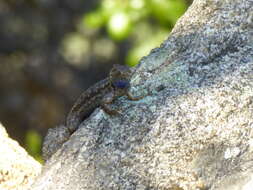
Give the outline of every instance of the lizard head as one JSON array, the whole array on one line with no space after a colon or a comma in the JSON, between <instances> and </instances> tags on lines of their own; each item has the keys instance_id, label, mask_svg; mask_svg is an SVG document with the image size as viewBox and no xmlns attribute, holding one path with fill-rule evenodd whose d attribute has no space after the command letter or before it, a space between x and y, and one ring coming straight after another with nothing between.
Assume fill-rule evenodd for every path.
<instances>
[{"instance_id":1,"label":"lizard head","mask_svg":"<svg viewBox=\"0 0 253 190\"><path fill-rule=\"evenodd\" d=\"M123 91L127 90L130 86L130 81L132 73L129 67L121 65L116 64L115 66L114 64L112 69L111 69L109 78L112 86L115 89L119 91Z\"/></svg>"}]
</instances>

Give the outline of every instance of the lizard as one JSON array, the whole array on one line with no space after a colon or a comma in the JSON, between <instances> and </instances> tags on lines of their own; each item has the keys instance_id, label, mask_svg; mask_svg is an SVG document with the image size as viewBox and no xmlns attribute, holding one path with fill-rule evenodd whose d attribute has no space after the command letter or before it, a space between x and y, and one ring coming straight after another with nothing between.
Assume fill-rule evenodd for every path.
<instances>
[{"instance_id":1,"label":"lizard","mask_svg":"<svg viewBox=\"0 0 253 190\"><path fill-rule=\"evenodd\" d=\"M89 117L89 116L96 108L101 107L106 113L110 115L114 115L120 113L116 110L111 108L110 105L113 101L122 96L127 96L128 99L134 101L139 100L143 98L143 96L136 97L132 96L129 91L130 85L130 80L133 72L129 67L121 65L115 64L110 71L109 77L105 79L100 81L83 92L74 104L71 109L67 116L66 125L62 125L57 128L49 129L47 136L45 138L43 145L43 156L46 160L61 147L62 144L67 141L71 134L75 132L82 121Z\"/></svg>"}]
</instances>

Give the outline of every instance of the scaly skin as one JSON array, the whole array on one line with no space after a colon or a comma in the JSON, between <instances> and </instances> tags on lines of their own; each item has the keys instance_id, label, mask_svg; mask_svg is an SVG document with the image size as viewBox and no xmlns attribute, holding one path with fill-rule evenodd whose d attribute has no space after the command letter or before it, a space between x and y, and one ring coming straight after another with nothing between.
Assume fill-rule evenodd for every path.
<instances>
[{"instance_id":1,"label":"scaly skin","mask_svg":"<svg viewBox=\"0 0 253 190\"><path fill-rule=\"evenodd\" d=\"M62 125L58 127L49 130L47 135L44 140L42 152L43 152L43 157L46 161L61 147L63 143L67 141L71 135L71 134L75 132L82 121L89 117L89 116L97 107L101 107L106 113L111 115L119 113L118 110L111 109L110 104L117 98L125 95L131 100L138 100L143 97L133 97L129 92L130 84L130 80L132 75L132 71L128 67L120 65L114 65L110 72L109 77L97 83L82 93L73 106L67 117L66 122L66 126Z\"/></svg>"},{"instance_id":2,"label":"scaly skin","mask_svg":"<svg viewBox=\"0 0 253 190\"><path fill-rule=\"evenodd\" d=\"M117 110L113 110L108 106L117 98L125 95L131 100L138 100L142 97L134 97L128 92L130 85L130 79L132 75L131 71L128 67L120 65L114 65L110 72L109 77L97 83L83 92L76 102L67 116L66 125L70 132L73 133L78 127L82 121L86 118L98 107L102 107L105 112L109 114L115 114L119 112Z\"/></svg>"}]
</instances>

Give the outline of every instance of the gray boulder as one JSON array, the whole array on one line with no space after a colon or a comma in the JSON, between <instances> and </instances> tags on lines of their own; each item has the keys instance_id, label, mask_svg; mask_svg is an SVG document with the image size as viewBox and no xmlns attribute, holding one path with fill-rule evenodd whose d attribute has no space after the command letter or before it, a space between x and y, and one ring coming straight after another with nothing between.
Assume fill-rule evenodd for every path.
<instances>
[{"instance_id":1,"label":"gray boulder","mask_svg":"<svg viewBox=\"0 0 253 190\"><path fill-rule=\"evenodd\" d=\"M118 107L122 114L114 116L108 115L101 109L96 109L91 116L82 123L79 128L47 162L41 174L33 186L33 190L106 190L110 189L115 190L194 190L198 189L223 190L253 189L253 0L195 0L184 16L180 19L168 38L160 47L155 49L146 57L142 59L137 67L131 82L131 87L132 94L140 95L152 92L151 94L136 102L123 97L116 101L114 106Z\"/></svg>"}]
</instances>

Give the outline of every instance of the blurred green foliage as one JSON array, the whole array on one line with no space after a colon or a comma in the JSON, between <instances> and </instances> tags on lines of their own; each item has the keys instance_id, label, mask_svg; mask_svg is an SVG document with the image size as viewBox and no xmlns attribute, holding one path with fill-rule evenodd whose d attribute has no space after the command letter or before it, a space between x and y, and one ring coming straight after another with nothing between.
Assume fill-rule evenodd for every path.
<instances>
[{"instance_id":1,"label":"blurred green foliage","mask_svg":"<svg viewBox=\"0 0 253 190\"><path fill-rule=\"evenodd\" d=\"M10 19L2 19L7 22L0 30L0 38L4 34L7 42L4 47L10 52L20 51L17 61L10 57L11 62L16 62L19 67L24 66L25 62L35 64L26 64L29 75L25 74L23 80L18 79L17 81L29 81L29 85L24 85L32 88L29 95L35 100L29 108L23 105L22 109L33 112L31 108L43 110L48 114L35 114L38 123L33 123L28 120L25 126L31 126L27 130L35 126L55 126L50 117L54 112L53 108L57 108L55 112L62 116L64 112L68 112L69 104L64 111L62 102L72 102L60 93L65 94L69 93L68 97L72 97L75 89L79 90L90 85L89 80L99 80L100 71L106 73L112 64L119 62L132 66L136 65L141 58L149 53L151 49L157 47L166 39L177 20L186 10L189 4L190 0L128 0L74 1L65 1L59 0L45 1L25 0L22 9L19 9L20 1L8 0L8 6L12 7L13 11L17 11L16 14L11 13L5 17ZM42 161L40 154L42 139L41 135L34 130L29 130L26 134L25 142L27 151L38 160ZM76 85L78 73L86 73L84 82L78 78L81 85ZM29 100L29 104L31 104L30 98L26 98L26 93L22 94L23 90L21 84L20 97ZM49 89L55 89L55 96L59 99L49 98L52 92L46 91ZM45 85L45 92L41 92L41 84ZM48 105L52 105L51 112L48 112ZM45 106L41 106L46 101L50 102ZM92 68L91 72L81 72ZM11 92L11 90L6 88L5 92ZM16 113L27 113L19 110ZM59 64L64 58L64 64ZM20 83L16 83L16 90ZM19 126L20 121L15 124ZM12 96L9 93L6 97ZM8 42L13 39L13 43ZM6 75L6 70L2 69ZM37 70L35 68L40 65ZM24 101L24 105L28 105Z\"/></svg>"},{"instance_id":2,"label":"blurred green foliage","mask_svg":"<svg viewBox=\"0 0 253 190\"><path fill-rule=\"evenodd\" d=\"M123 51L126 51L124 59L126 64L130 66L136 65L141 58L149 53L151 49L158 46L167 38L170 31L180 16L185 12L187 5L184 0L101 0L98 4L96 8L84 13L79 22L77 22L77 31L67 34L62 41L60 51L67 62L78 67L84 67L84 62L92 53L96 55L94 57L116 61L112 58L119 48L118 43L123 41L129 44ZM31 155L40 160L39 153L41 142L41 137L34 131L28 131L26 139L27 148ZM107 35L102 35L101 31L105 31ZM90 62L88 59L86 63Z\"/></svg>"},{"instance_id":3,"label":"blurred green foliage","mask_svg":"<svg viewBox=\"0 0 253 190\"><path fill-rule=\"evenodd\" d=\"M126 1L118 0L102 0L97 8L88 13L84 14L82 23L83 27L95 28L98 29L105 28L109 36L112 40L119 41L130 39L132 43L132 46L129 50L125 60L127 64L132 66L137 64L139 59L147 54L153 48L159 45L167 36L179 17L185 12L187 5L184 0L124 0Z\"/></svg>"},{"instance_id":4,"label":"blurred green foliage","mask_svg":"<svg viewBox=\"0 0 253 190\"><path fill-rule=\"evenodd\" d=\"M25 142L26 144L26 149L30 155L32 155L35 159L41 163L43 163L43 161L41 155L41 151L40 153L42 142L42 138L41 136L37 131L33 130L29 130L26 134Z\"/></svg>"}]
</instances>

